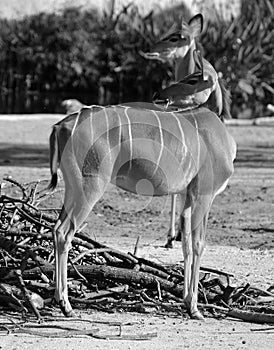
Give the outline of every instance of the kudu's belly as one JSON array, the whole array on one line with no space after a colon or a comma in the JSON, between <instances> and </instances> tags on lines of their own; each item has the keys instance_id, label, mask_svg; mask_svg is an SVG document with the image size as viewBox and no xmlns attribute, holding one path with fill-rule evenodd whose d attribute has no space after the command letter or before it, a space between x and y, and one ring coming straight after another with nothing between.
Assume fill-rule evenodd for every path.
<instances>
[{"instance_id":1,"label":"kudu's belly","mask_svg":"<svg viewBox=\"0 0 274 350\"><path fill-rule=\"evenodd\" d=\"M160 196L182 192L196 175L197 171L196 166L193 161L192 157L188 154L181 158L177 158L171 155L167 150L163 150L161 157L155 159L149 155L145 155L122 162L119 159L114 166L111 182L122 189L138 194L148 196Z\"/></svg>"}]
</instances>

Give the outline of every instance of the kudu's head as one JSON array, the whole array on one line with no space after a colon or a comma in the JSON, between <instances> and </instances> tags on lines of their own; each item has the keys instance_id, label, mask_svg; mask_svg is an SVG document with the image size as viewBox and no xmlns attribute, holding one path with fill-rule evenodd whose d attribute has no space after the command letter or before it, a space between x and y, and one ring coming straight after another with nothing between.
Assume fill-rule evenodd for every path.
<instances>
[{"instance_id":1,"label":"kudu's head","mask_svg":"<svg viewBox=\"0 0 274 350\"><path fill-rule=\"evenodd\" d=\"M162 89L155 93L153 97L153 103L164 106L175 106L181 109L195 107L199 106L199 102L203 103L206 101L200 101L203 97L203 95L198 95L207 89L211 89L214 83L212 77L210 76L205 80L204 73L203 60L200 51L194 49L193 53L193 57L195 64L195 72L187 76L182 80L172 85L165 89Z\"/></svg>"},{"instance_id":2,"label":"kudu's head","mask_svg":"<svg viewBox=\"0 0 274 350\"><path fill-rule=\"evenodd\" d=\"M203 25L203 18L202 14L197 14L189 20L189 22L182 21L181 29L173 32L165 36L151 48L149 52L145 54L145 57L149 59L156 59L164 62L170 59L183 58L187 53L191 47L195 48L195 38L202 33Z\"/></svg>"}]
</instances>

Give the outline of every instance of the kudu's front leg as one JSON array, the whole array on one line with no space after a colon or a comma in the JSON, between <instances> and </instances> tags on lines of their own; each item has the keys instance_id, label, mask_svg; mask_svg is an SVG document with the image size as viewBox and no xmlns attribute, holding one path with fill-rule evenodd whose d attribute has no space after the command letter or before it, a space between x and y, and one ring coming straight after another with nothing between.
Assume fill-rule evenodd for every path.
<instances>
[{"instance_id":1,"label":"kudu's front leg","mask_svg":"<svg viewBox=\"0 0 274 350\"><path fill-rule=\"evenodd\" d=\"M191 207L186 209L183 214L184 220L184 226L182 229L182 240L184 252L184 262L185 274L184 278L185 282L184 289L184 299L187 310L191 318L203 320L204 319L197 306L198 298L198 291L199 277L201 258L204 249L206 228L208 217L209 209L213 200L206 198L202 198L198 205L191 209Z\"/></svg>"}]
</instances>

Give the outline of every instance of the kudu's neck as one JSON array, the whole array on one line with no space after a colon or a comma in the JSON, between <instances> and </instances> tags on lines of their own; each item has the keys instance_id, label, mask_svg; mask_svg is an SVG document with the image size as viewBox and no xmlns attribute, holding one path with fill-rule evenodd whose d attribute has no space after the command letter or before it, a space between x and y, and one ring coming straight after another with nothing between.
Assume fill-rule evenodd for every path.
<instances>
[{"instance_id":1,"label":"kudu's neck","mask_svg":"<svg viewBox=\"0 0 274 350\"><path fill-rule=\"evenodd\" d=\"M193 54L193 52L196 48L196 44L194 40L193 42L190 46L188 51L187 52L184 56L178 56L175 60L175 81L179 81L186 77L186 76L195 72L195 64Z\"/></svg>"}]
</instances>

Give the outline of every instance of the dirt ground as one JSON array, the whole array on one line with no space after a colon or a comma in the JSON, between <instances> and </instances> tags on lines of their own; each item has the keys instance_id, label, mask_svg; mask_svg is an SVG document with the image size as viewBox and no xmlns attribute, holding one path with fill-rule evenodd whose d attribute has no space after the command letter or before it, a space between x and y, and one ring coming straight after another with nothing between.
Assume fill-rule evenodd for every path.
<instances>
[{"instance_id":1,"label":"dirt ground","mask_svg":"<svg viewBox=\"0 0 274 350\"><path fill-rule=\"evenodd\" d=\"M226 191L216 198L210 214L207 237L207 245L202 261L203 266L221 269L234 274L233 283L240 284L249 282L259 287L266 288L274 284L274 127L253 126L251 127L228 127L238 144L238 153L235 172ZM220 320L208 318L203 322L186 319L143 314L123 313L108 314L86 310L78 313L82 321L69 321L80 329L98 328L96 321L123 322L122 332L134 334L156 331L158 336L149 341L97 340L86 336L56 339L21 335L0 335L0 349L16 350L31 349L81 349L85 348L100 349L163 349L167 350L184 349L274 349L274 327L266 331L267 326L241 322L232 319ZM141 237L139 255L165 263L174 263L182 260L181 245L177 242L173 251L163 248L169 222L170 198L158 198L151 200L126 193L110 186L103 198L98 202L88 220L88 228L92 235L101 242L125 251L133 251L137 236ZM23 182L40 179L49 179L48 158L48 137L53 123L62 116L44 115L46 116L0 116L0 178L7 175ZM6 315L0 314L0 323L6 320ZM68 321L58 321L58 325L69 325ZM56 201L62 202L62 191ZM93 325L84 320L95 321Z\"/></svg>"}]
</instances>

